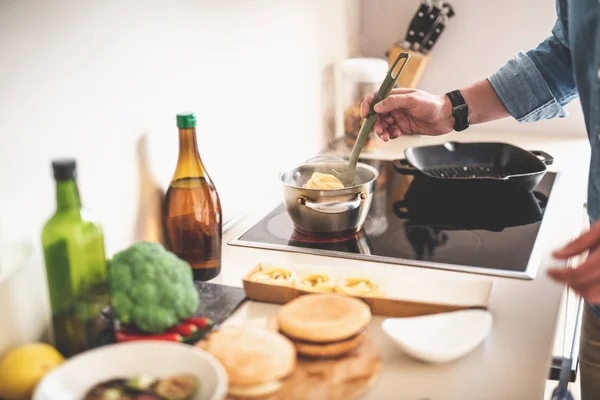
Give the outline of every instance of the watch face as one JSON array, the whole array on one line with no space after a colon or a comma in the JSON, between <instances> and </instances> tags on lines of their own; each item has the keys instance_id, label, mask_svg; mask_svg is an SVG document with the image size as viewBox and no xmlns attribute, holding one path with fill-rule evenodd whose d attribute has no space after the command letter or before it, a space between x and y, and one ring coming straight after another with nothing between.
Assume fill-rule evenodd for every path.
<instances>
[{"instance_id":1,"label":"watch face","mask_svg":"<svg viewBox=\"0 0 600 400\"><path fill-rule=\"evenodd\" d=\"M465 103L460 105L453 108L453 115L455 119L455 124L454 131L461 131L467 129L469 126L469 120L468 107Z\"/></svg>"}]
</instances>

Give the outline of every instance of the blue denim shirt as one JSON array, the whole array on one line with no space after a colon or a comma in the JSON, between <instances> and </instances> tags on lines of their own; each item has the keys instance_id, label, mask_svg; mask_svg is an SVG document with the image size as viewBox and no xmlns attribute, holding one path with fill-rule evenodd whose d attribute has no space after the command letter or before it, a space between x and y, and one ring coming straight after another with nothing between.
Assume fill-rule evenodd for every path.
<instances>
[{"instance_id":1,"label":"blue denim shirt","mask_svg":"<svg viewBox=\"0 0 600 400\"><path fill-rule=\"evenodd\" d=\"M534 49L516 54L515 58L509 61L490 77L489 81L511 115L520 122L530 122L557 117L565 117L569 115L563 107L578 96L584 113L586 127L591 147L591 161L589 171L588 196L587 204L590 221L597 221L600 216L600 30L598 26L599 0L556 0L557 16L558 16L551 35ZM594 307L593 312L600 317L600 308Z\"/></svg>"}]
</instances>

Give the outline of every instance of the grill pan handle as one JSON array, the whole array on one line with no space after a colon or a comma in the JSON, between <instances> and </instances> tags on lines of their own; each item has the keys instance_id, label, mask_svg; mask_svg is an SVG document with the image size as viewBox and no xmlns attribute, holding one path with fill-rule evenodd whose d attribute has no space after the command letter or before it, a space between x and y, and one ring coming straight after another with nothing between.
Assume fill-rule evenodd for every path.
<instances>
[{"instance_id":1,"label":"grill pan handle","mask_svg":"<svg viewBox=\"0 0 600 400\"><path fill-rule=\"evenodd\" d=\"M396 202L393 204L393 211L396 216L400 218L409 218L409 213L407 210L406 202L405 200L401 200Z\"/></svg>"},{"instance_id":2,"label":"grill pan handle","mask_svg":"<svg viewBox=\"0 0 600 400\"><path fill-rule=\"evenodd\" d=\"M546 165L552 165L553 163L553 157L551 156L547 153L543 151L538 150L530 151L530 153L531 153L539 159Z\"/></svg>"},{"instance_id":3,"label":"grill pan handle","mask_svg":"<svg viewBox=\"0 0 600 400\"><path fill-rule=\"evenodd\" d=\"M403 174L412 175L416 174L417 173L417 169L412 166L404 157L403 159L399 159L392 161L393 165L397 171Z\"/></svg>"}]
</instances>

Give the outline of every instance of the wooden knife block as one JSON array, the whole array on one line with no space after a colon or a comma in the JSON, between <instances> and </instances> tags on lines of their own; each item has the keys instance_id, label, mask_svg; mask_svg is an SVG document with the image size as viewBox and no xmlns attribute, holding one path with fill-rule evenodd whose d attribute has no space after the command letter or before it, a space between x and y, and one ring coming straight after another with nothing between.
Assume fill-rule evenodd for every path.
<instances>
[{"instance_id":1,"label":"wooden knife block","mask_svg":"<svg viewBox=\"0 0 600 400\"><path fill-rule=\"evenodd\" d=\"M409 53L411 56L398 80L397 85L400 87L413 88L417 87L420 82L423 73L431 56L430 54L425 55L411 50L407 50L401 47L399 43L395 43L390 50L388 56L388 63L390 68L400 53L403 52Z\"/></svg>"}]
</instances>

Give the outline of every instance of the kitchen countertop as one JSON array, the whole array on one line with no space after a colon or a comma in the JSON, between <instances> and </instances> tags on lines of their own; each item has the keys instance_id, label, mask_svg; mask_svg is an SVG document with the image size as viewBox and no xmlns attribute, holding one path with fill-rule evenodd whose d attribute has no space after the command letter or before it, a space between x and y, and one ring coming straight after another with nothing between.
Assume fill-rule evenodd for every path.
<instances>
[{"instance_id":1,"label":"kitchen countertop","mask_svg":"<svg viewBox=\"0 0 600 400\"><path fill-rule=\"evenodd\" d=\"M229 241L237 238L281 201L281 194L277 185L265 189L264 198L274 200L260 208L251 209L228 230L223 239L223 272L211 282L242 286L241 278L258 262L324 264L338 266L360 267L388 277L391 281L408 277L426 278L463 277L495 281L489 309L494 319L492 331L486 341L463 359L446 365L429 365L407 358L380 329L381 317L374 317L368 330L382 348L383 367L378 380L363 398L375 400L399 399L459 400L473 399L482 400L537 400L543 398L553 352L564 292L564 288L550 280L545 273L546 268L561 264L550 257L552 250L561 246L582 230L582 208L586 200L587 175L589 159L589 144L584 136L553 136L497 133L472 130L439 137L403 137L390 142L364 157L380 159L392 159L402 157L404 148L448 141L499 141L511 143L530 150L542 150L554 156L554 163L548 170L560 172L552 192L539 237L542 251L540 268L535 279L531 281L469 274L447 271L279 251L248 248L228 245ZM247 318L273 315L277 309L276 305L248 302L230 318L230 322Z\"/></svg>"}]
</instances>

